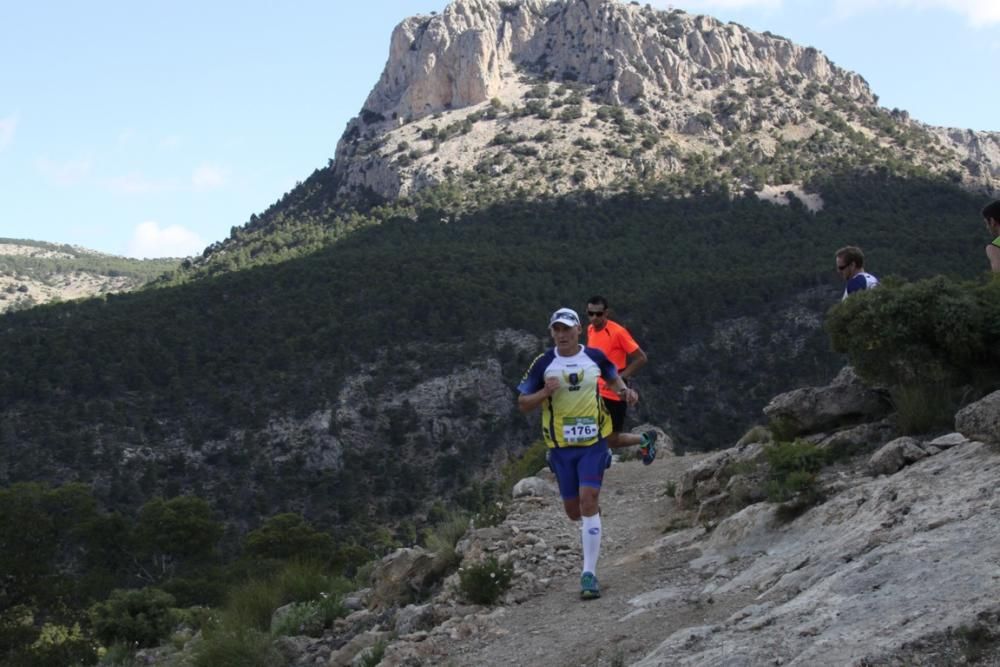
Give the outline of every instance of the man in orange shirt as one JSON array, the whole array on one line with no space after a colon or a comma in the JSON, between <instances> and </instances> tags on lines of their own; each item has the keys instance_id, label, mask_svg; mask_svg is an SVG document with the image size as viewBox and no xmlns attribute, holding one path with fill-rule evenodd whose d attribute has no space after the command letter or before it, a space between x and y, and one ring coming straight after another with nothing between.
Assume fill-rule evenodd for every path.
<instances>
[{"instance_id":1,"label":"man in orange shirt","mask_svg":"<svg viewBox=\"0 0 1000 667\"><path fill-rule=\"evenodd\" d=\"M609 309L607 300L602 296L593 296L587 302L587 313L590 323L587 330L587 346L600 349L617 368L620 376L627 381L647 362L647 356L625 327L609 319ZM615 448L637 445L644 464L649 465L655 459L656 453L655 443L657 435L655 431L647 431L641 435L622 432L624 425L627 408L627 402L601 379L599 383L601 395L612 418L613 432L608 438L609 448Z\"/></svg>"}]
</instances>

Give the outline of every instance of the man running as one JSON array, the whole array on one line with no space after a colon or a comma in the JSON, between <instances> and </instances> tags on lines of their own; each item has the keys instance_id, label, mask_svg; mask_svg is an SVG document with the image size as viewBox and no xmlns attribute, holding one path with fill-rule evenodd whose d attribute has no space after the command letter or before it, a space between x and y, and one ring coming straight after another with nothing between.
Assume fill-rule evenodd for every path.
<instances>
[{"instance_id":1,"label":"man running","mask_svg":"<svg viewBox=\"0 0 1000 667\"><path fill-rule=\"evenodd\" d=\"M836 269L845 282L845 289L842 297L842 301L855 292L873 288L879 286L879 280L873 275L864 271L864 255L860 248L853 246L848 246L838 250L835 254Z\"/></svg>"},{"instance_id":2,"label":"man running","mask_svg":"<svg viewBox=\"0 0 1000 667\"><path fill-rule=\"evenodd\" d=\"M590 323L587 330L587 345L601 350L615 365L621 378L626 380L632 377L647 361L647 356L626 328L609 319L609 308L607 300L602 296L596 295L589 299L587 305L587 313ZM639 445L639 453L645 466L651 464L656 456L656 432L651 430L640 435L623 432L627 409L627 403L601 379L600 384L600 392L612 419L612 433L608 440L610 449Z\"/></svg>"},{"instance_id":3,"label":"man running","mask_svg":"<svg viewBox=\"0 0 1000 667\"><path fill-rule=\"evenodd\" d=\"M598 380L601 376L629 404L638 402L638 393L625 385L613 363L599 350L579 344L581 329L578 313L568 308L560 308L550 317L549 330L556 346L534 359L518 387L518 407L523 413L542 407L542 432L550 454L549 462L556 476L567 516L574 521L582 519L581 534L583 557L583 569L581 577L581 599L594 599L600 597L596 568L600 550L602 525L599 510L599 496L609 451L606 438L611 434L612 423L599 393Z\"/></svg>"}]
</instances>

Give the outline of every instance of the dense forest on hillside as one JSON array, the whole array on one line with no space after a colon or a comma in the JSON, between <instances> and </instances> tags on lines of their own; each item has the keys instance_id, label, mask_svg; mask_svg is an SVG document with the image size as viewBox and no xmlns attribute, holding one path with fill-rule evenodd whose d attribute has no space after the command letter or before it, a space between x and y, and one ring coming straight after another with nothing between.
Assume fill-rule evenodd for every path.
<instances>
[{"instance_id":1,"label":"dense forest on hillside","mask_svg":"<svg viewBox=\"0 0 1000 667\"><path fill-rule=\"evenodd\" d=\"M423 343L421 365L442 374L496 350L482 349L482 334L502 327L544 335L547 314L558 305L580 306L595 291L606 294L654 360L642 375L648 394L638 418L669 420L682 444L698 447L723 446L747 425L718 419L697 381L725 366L729 383L743 373L738 414L750 415L791 381L823 381L838 364L821 331L806 343L809 353L773 359L767 377L755 377L738 344L729 358L676 357L677 351L709 336L715 322L747 315L766 318L770 308L797 293L812 290L834 303L839 290L830 269L835 248L857 242L869 253L871 271L914 279L939 273L967 278L980 272L977 199L949 185L866 174L816 184L827 202L824 211L813 215L795 202L786 207L719 193L672 201L635 195L499 205L453 220L438 211L425 211L417 220L390 218L309 256L171 287L40 308L5 316L0 334L0 403L7 407L0 437L3 449L2 481L89 479L100 470L114 467L126 445L165 449L168 442L197 448L239 429L250 435L243 451L216 462L221 468L253 469L253 433L277 415L306 415L333 401L345 377L381 355L402 354L403 347ZM137 477L118 474L106 491L109 502L133 506L153 488L168 493L200 488L178 461L176 470L158 461ZM319 503L340 508L328 521L345 522L362 499L345 499L328 479L309 485ZM293 469L282 471L281 484L269 486L270 499L248 504L222 493L240 507L281 508L298 486ZM501 351L511 387L527 361ZM437 344L457 345L443 353ZM393 381L417 382L420 375Z\"/></svg>"},{"instance_id":2,"label":"dense forest on hillside","mask_svg":"<svg viewBox=\"0 0 1000 667\"><path fill-rule=\"evenodd\" d=\"M7 565L28 578L4 593L15 610L38 609L42 618L67 619L122 585L166 588L172 604L216 604L241 577L275 568L267 545L314 545L341 572L398 544L408 544L446 515L444 504L474 512L493 499L497 447L516 455L532 442L536 425L515 413L513 388L532 355L509 346L491 347L489 333L503 328L530 332L544 339L547 316L558 305L581 307L592 293L605 293L651 357L638 380L643 400L634 418L666 425L682 449L731 445L773 394L804 384L826 382L844 362L820 327L786 347L784 306L796 303L818 314L839 301L832 252L850 242L864 247L870 269L891 284L933 276L968 279L984 273L978 199L948 184L869 173L842 175L814 185L826 206L814 215L793 199L784 207L721 191L677 200L634 194L501 204L462 216L426 206L413 218L367 212L368 222L329 246L280 263L264 253L248 268L131 293L34 308L0 317L0 502L10 520L4 523ZM265 431L275 420L306 417L331 405L359 368L377 368L361 389L366 396L413 387L431 374L441 376L488 356L498 358L511 393L511 416L484 429L481 440L446 444L410 437L414 414L392 407L383 441L366 450L346 441L342 468L320 473L293 453L274 459ZM833 329L839 349L865 362L852 314L864 312L863 329L878 329L880 309L839 308ZM31 645L39 630L0 616L0 648ZM730 326L728 347L708 345L722 325L751 317L764 328L751 339ZM889 328L874 340L900 340L915 328ZM45 527L31 544L18 538L27 524ZM160 592L146 588L141 603L165 606ZM455 412L476 420L477 406L462 403ZM200 452L204 464L192 466L185 452ZM351 396L365 418L364 396ZM334 418L329 433L338 437L341 425ZM152 526L171 527L170 540Z\"/></svg>"}]
</instances>

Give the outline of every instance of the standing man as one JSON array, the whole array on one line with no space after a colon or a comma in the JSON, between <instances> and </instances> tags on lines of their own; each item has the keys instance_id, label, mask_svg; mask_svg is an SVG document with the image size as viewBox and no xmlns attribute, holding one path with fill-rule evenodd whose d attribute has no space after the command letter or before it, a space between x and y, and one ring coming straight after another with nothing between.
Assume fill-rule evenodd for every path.
<instances>
[{"instance_id":1,"label":"standing man","mask_svg":"<svg viewBox=\"0 0 1000 667\"><path fill-rule=\"evenodd\" d=\"M614 366L601 351L579 344L581 329L578 314L570 308L560 308L551 315L549 328L555 347L536 357L518 387L518 408L525 413L542 406L542 432L550 453L549 462L556 476L567 516L574 521L582 519L581 533L583 556L583 569L581 577L581 599L594 599L600 597L596 568L600 550L602 525L599 510L599 495L609 451L606 438L611 432L611 422L599 394L598 381L601 377L630 404L638 402L638 394L624 383Z\"/></svg>"},{"instance_id":2,"label":"standing man","mask_svg":"<svg viewBox=\"0 0 1000 667\"><path fill-rule=\"evenodd\" d=\"M836 270L845 281L845 289L842 297L842 301L855 292L873 288L879 285L878 279L873 275L864 271L864 255L860 248L853 246L848 246L840 249L835 253Z\"/></svg>"},{"instance_id":3,"label":"standing man","mask_svg":"<svg viewBox=\"0 0 1000 667\"><path fill-rule=\"evenodd\" d=\"M982 211L982 215L986 224L987 228L994 238L990 244L986 246L986 254L990 264L991 272L1000 273L1000 200L996 200L986 206Z\"/></svg>"},{"instance_id":4,"label":"standing man","mask_svg":"<svg viewBox=\"0 0 1000 667\"><path fill-rule=\"evenodd\" d=\"M607 300L602 296L597 295L590 298L587 304L587 313L590 323L587 330L587 346L601 350L614 363L621 378L627 381L647 362L647 356L626 328L609 319L609 308ZM600 392L612 420L612 433L608 440L610 448L615 448L638 445L640 454L645 465L652 463L656 455L656 432L651 430L640 435L623 432L628 403L602 380L600 384Z\"/></svg>"}]
</instances>

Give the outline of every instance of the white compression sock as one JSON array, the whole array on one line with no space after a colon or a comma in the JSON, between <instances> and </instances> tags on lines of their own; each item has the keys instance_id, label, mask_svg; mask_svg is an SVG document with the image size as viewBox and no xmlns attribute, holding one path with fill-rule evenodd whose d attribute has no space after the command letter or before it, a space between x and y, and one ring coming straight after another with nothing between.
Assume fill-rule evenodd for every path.
<instances>
[{"instance_id":1,"label":"white compression sock","mask_svg":"<svg viewBox=\"0 0 1000 667\"><path fill-rule=\"evenodd\" d=\"M582 517L582 543L584 560L583 565L583 571L596 574L596 567L600 552L601 534L602 531L600 513L595 515Z\"/></svg>"}]
</instances>

